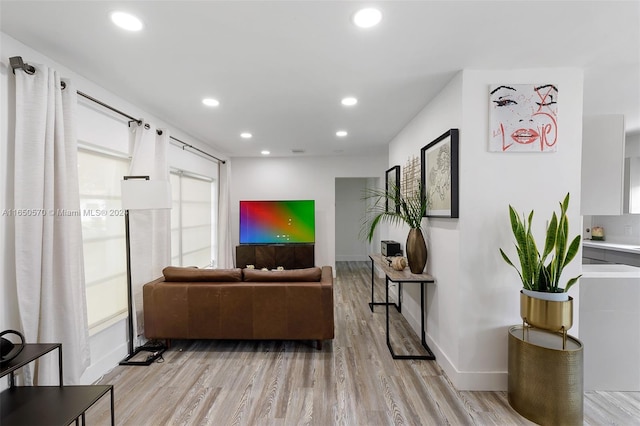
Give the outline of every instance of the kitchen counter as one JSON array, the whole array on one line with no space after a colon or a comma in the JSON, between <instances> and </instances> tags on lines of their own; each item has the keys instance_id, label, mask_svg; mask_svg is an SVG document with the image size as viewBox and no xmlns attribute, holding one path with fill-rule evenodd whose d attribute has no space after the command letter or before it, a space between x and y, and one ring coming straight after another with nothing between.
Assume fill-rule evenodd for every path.
<instances>
[{"instance_id":1,"label":"kitchen counter","mask_svg":"<svg viewBox=\"0 0 640 426\"><path fill-rule=\"evenodd\" d=\"M640 254L640 243L636 245L615 243L605 241L589 240L584 239L582 243L583 247L587 247L618 251L630 253L635 254Z\"/></svg>"},{"instance_id":2,"label":"kitchen counter","mask_svg":"<svg viewBox=\"0 0 640 426\"><path fill-rule=\"evenodd\" d=\"M620 264L582 264L582 278L633 278L640 279L640 267Z\"/></svg>"},{"instance_id":3,"label":"kitchen counter","mask_svg":"<svg viewBox=\"0 0 640 426\"><path fill-rule=\"evenodd\" d=\"M584 391L619 391L636 392L640 391L640 332L638 331L640 323L640 267L618 264L582 264L583 274L577 287L579 292L579 338L584 347Z\"/></svg>"}]
</instances>

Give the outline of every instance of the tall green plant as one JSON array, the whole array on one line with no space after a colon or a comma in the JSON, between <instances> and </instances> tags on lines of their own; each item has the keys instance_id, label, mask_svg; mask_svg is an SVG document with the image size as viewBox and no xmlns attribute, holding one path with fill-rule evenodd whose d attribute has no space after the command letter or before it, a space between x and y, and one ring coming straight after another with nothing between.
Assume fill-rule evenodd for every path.
<instances>
[{"instance_id":1,"label":"tall green plant","mask_svg":"<svg viewBox=\"0 0 640 426\"><path fill-rule=\"evenodd\" d=\"M567 212L570 196L568 192L564 199L560 204L560 214L558 215L554 212L546 230L545 242L542 254L540 254L531 230L534 211L532 210L526 219L524 215L520 217L513 207L509 205L510 220L513 234L516 240L515 244L520 265L519 270L501 248L500 250L503 260L518 272L524 288L529 290L558 293L567 291L580 279L580 275L569 280L564 288L559 287L562 270L575 258L580 246L580 235L575 236L571 243L567 244L569 237L569 226ZM550 255L550 261L546 263Z\"/></svg>"},{"instance_id":2,"label":"tall green plant","mask_svg":"<svg viewBox=\"0 0 640 426\"><path fill-rule=\"evenodd\" d=\"M366 201L370 202L360 230L360 236L365 238L370 242L372 241L376 227L381 223L387 223L395 225L406 224L411 228L421 229L422 219L425 216L427 208L427 201L422 195L420 184L417 189L407 196L403 196L395 185L391 184L387 190L376 188L369 188L365 190L362 199ZM399 212L395 208L396 204L400 207Z\"/></svg>"}]
</instances>

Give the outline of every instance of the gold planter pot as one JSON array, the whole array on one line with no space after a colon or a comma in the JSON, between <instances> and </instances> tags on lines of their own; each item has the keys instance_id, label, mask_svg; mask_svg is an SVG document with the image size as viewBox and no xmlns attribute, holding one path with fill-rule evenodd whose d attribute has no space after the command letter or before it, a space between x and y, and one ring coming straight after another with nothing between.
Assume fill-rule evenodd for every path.
<instances>
[{"instance_id":1,"label":"gold planter pot","mask_svg":"<svg viewBox=\"0 0 640 426\"><path fill-rule=\"evenodd\" d=\"M552 301L544 300L528 296L521 291L520 294L520 314L524 324L537 328L554 332L560 332L563 336L563 348L566 344L566 331L572 327L573 319L573 298L569 296L569 300L565 301Z\"/></svg>"}]
</instances>

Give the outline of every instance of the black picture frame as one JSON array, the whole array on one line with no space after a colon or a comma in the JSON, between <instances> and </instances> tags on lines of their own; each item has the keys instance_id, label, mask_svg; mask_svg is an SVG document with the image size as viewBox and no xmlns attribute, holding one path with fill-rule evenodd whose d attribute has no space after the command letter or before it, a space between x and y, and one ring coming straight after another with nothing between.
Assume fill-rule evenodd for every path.
<instances>
[{"instance_id":1,"label":"black picture frame","mask_svg":"<svg viewBox=\"0 0 640 426\"><path fill-rule=\"evenodd\" d=\"M396 213L400 213L400 205L399 201L400 197L400 166L396 165L385 171L385 190L387 194L391 191L395 191L395 197L396 201L395 210ZM385 203L385 211L390 212L389 202L389 198L386 198Z\"/></svg>"},{"instance_id":2,"label":"black picture frame","mask_svg":"<svg viewBox=\"0 0 640 426\"><path fill-rule=\"evenodd\" d=\"M425 217L459 218L459 129L450 129L421 149L421 196L428 201Z\"/></svg>"}]
</instances>

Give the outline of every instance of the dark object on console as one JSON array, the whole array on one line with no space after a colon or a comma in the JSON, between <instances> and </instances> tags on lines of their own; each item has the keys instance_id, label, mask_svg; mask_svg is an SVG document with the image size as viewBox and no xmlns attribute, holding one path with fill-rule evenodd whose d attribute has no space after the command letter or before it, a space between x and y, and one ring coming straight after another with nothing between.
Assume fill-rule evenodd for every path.
<instances>
[{"instance_id":1,"label":"dark object on console","mask_svg":"<svg viewBox=\"0 0 640 426\"><path fill-rule=\"evenodd\" d=\"M391 256L402 255L402 251L398 242L389 240L382 240L381 243L381 252L383 256Z\"/></svg>"},{"instance_id":2,"label":"dark object on console","mask_svg":"<svg viewBox=\"0 0 640 426\"><path fill-rule=\"evenodd\" d=\"M1 359L1 363L6 363L13 359L21 352L24 347L25 340L23 335L19 332L14 330L5 330L0 333L0 345ZM1 337L8 334L13 334L19 337L21 343L15 344L9 340Z\"/></svg>"},{"instance_id":3,"label":"dark object on console","mask_svg":"<svg viewBox=\"0 0 640 426\"><path fill-rule=\"evenodd\" d=\"M257 269L267 268L268 269L275 269L280 266L287 270L292 269L299 269L315 267L314 244L293 244L281 245L277 244L257 245L249 244L251 245L240 245L236 246L236 268L245 268L249 265L253 265Z\"/></svg>"}]
</instances>

